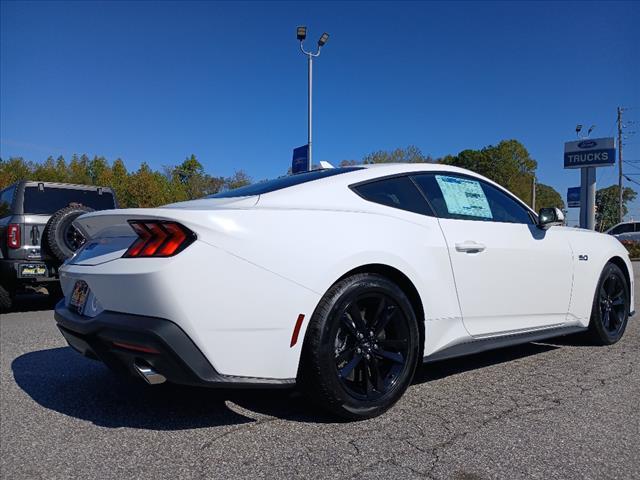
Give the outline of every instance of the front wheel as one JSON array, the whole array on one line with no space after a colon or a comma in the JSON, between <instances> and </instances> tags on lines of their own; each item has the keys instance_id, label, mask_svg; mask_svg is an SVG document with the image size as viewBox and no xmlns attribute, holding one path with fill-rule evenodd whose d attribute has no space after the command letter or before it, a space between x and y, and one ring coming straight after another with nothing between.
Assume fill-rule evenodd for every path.
<instances>
[{"instance_id":1,"label":"front wheel","mask_svg":"<svg viewBox=\"0 0 640 480\"><path fill-rule=\"evenodd\" d=\"M342 417L353 420L369 418L382 414L400 398L412 380L417 361L420 338L414 311L406 295L398 286L384 277L373 274L358 274L340 281L327 292L320 302L310 322L305 339L302 358L301 383L311 398L330 411Z\"/></svg>"},{"instance_id":2,"label":"front wheel","mask_svg":"<svg viewBox=\"0 0 640 480\"><path fill-rule=\"evenodd\" d=\"M599 280L594 298L589 328L589 336L594 343L602 345L610 345L616 343L623 335L627 324L630 306L629 287L625 276L619 267L613 263L608 263L603 270Z\"/></svg>"}]
</instances>

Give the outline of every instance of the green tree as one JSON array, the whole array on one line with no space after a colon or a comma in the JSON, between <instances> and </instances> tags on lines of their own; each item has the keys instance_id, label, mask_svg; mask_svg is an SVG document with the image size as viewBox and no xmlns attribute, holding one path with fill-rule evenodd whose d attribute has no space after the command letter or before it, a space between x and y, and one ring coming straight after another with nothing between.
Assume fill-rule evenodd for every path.
<instances>
[{"instance_id":1,"label":"green tree","mask_svg":"<svg viewBox=\"0 0 640 480\"><path fill-rule=\"evenodd\" d=\"M172 202L171 191L167 177L161 173L152 170L146 162L143 162L138 170L128 178L127 185L127 195L125 199L128 207L139 207L143 208L154 207Z\"/></svg>"},{"instance_id":2,"label":"green tree","mask_svg":"<svg viewBox=\"0 0 640 480\"><path fill-rule=\"evenodd\" d=\"M116 198L120 207L135 207L136 205L130 200L128 190L128 183L129 175L126 167L122 159L118 158L113 162L111 169L111 183L105 183L104 186L108 186L112 188L116 194Z\"/></svg>"},{"instance_id":3,"label":"green tree","mask_svg":"<svg viewBox=\"0 0 640 480\"><path fill-rule=\"evenodd\" d=\"M90 178L93 185L99 185L104 186L104 183L109 181L111 176L111 168L108 162L104 157L100 156L94 156L94 158L89 162L88 167L88 173Z\"/></svg>"},{"instance_id":4,"label":"green tree","mask_svg":"<svg viewBox=\"0 0 640 480\"><path fill-rule=\"evenodd\" d=\"M56 163L53 157L49 156L42 164L36 164L33 170L33 179L35 180L53 182L59 182L64 181L64 177L60 176L56 167Z\"/></svg>"},{"instance_id":5,"label":"green tree","mask_svg":"<svg viewBox=\"0 0 640 480\"><path fill-rule=\"evenodd\" d=\"M80 156L74 154L68 166L68 172L69 172L67 180L69 183L80 184L91 184L91 178L89 168L89 160L88 156L84 154Z\"/></svg>"},{"instance_id":6,"label":"green tree","mask_svg":"<svg viewBox=\"0 0 640 480\"><path fill-rule=\"evenodd\" d=\"M400 148L390 151L380 150L369 154L364 157L362 162L363 164L386 163L433 163L433 157L423 155L420 149L414 145L410 145L405 148Z\"/></svg>"},{"instance_id":7,"label":"green tree","mask_svg":"<svg viewBox=\"0 0 640 480\"><path fill-rule=\"evenodd\" d=\"M1 189L13 183L18 181L31 179L33 171L33 163L26 161L21 157L11 157L6 161L0 159L0 189Z\"/></svg>"},{"instance_id":8,"label":"green tree","mask_svg":"<svg viewBox=\"0 0 640 480\"><path fill-rule=\"evenodd\" d=\"M561 195L553 187L543 184L538 183L536 186L536 209L555 207L563 210L565 209L565 205Z\"/></svg>"},{"instance_id":9,"label":"green tree","mask_svg":"<svg viewBox=\"0 0 640 480\"><path fill-rule=\"evenodd\" d=\"M218 192L224 184L224 179L206 174L202 165L194 154L186 158L184 162L174 167L165 167L172 189L177 197L181 200L194 199L200 198Z\"/></svg>"},{"instance_id":10,"label":"green tree","mask_svg":"<svg viewBox=\"0 0 640 480\"><path fill-rule=\"evenodd\" d=\"M224 188L231 190L232 189L239 188L243 186L249 185L251 182L251 177L243 170L238 170L230 177L224 178Z\"/></svg>"},{"instance_id":11,"label":"green tree","mask_svg":"<svg viewBox=\"0 0 640 480\"><path fill-rule=\"evenodd\" d=\"M596 230L601 231L605 231L619 222L619 194L620 190L618 185L613 185L607 188L599 189L596 193ZM628 187L623 187L623 216L628 213L627 204L635 199L637 194L634 190Z\"/></svg>"},{"instance_id":12,"label":"green tree","mask_svg":"<svg viewBox=\"0 0 640 480\"><path fill-rule=\"evenodd\" d=\"M61 154L56 160L55 169L56 167L56 176L60 182L66 182L69 176L68 167L64 157Z\"/></svg>"},{"instance_id":13,"label":"green tree","mask_svg":"<svg viewBox=\"0 0 640 480\"><path fill-rule=\"evenodd\" d=\"M525 202L530 204L533 181L533 176L537 167L537 163L522 144L516 140L504 140L495 146L490 145L480 150L465 150L454 156L447 156L442 159L443 163L468 169L487 177L508 189Z\"/></svg>"}]
</instances>

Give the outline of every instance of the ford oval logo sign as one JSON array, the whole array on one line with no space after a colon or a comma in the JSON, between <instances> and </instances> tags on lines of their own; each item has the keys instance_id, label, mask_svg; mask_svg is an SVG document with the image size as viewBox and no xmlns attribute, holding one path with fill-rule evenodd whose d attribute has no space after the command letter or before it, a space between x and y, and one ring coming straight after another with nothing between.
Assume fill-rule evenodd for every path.
<instances>
[{"instance_id":1,"label":"ford oval logo sign","mask_svg":"<svg viewBox=\"0 0 640 480\"><path fill-rule=\"evenodd\" d=\"M586 140L581 142L580 141L577 146L582 149L586 149L595 147L597 144L597 142L592 140Z\"/></svg>"}]
</instances>

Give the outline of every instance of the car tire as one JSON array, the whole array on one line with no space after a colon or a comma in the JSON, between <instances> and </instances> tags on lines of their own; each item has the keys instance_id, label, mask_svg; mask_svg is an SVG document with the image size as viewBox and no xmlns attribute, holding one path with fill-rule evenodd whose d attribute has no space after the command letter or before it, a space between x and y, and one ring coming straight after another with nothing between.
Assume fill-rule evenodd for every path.
<instances>
[{"instance_id":1,"label":"car tire","mask_svg":"<svg viewBox=\"0 0 640 480\"><path fill-rule=\"evenodd\" d=\"M71 257L84 241L81 235L72 225L73 221L83 214L94 211L92 208L80 205L71 205L61 209L52 215L45 228L44 234L46 238L46 244L52 254L58 261L62 262Z\"/></svg>"},{"instance_id":2,"label":"car tire","mask_svg":"<svg viewBox=\"0 0 640 480\"><path fill-rule=\"evenodd\" d=\"M299 380L310 399L336 415L349 420L362 420L380 415L392 406L403 394L411 382L417 365L420 337L415 314L407 295L394 283L379 274L355 274L338 282L323 296L312 317L306 332L302 355Z\"/></svg>"},{"instance_id":3,"label":"car tire","mask_svg":"<svg viewBox=\"0 0 640 480\"><path fill-rule=\"evenodd\" d=\"M615 263L607 263L603 270L599 279L593 301L591 317L588 330L588 338L594 343L600 345L612 345L621 339L626 328L630 309L629 287L626 277L620 268Z\"/></svg>"},{"instance_id":4,"label":"car tire","mask_svg":"<svg viewBox=\"0 0 640 480\"><path fill-rule=\"evenodd\" d=\"M11 309L13 305L14 300L14 296L11 291L0 285L0 311L7 311Z\"/></svg>"}]
</instances>

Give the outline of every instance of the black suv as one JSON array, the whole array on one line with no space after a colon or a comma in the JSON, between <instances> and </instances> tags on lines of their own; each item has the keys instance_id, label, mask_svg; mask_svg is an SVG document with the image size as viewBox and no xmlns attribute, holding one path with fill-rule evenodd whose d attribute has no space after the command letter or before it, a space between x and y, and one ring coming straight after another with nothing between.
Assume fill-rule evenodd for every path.
<instances>
[{"instance_id":1,"label":"black suv","mask_svg":"<svg viewBox=\"0 0 640 480\"><path fill-rule=\"evenodd\" d=\"M73 227L72 222L79 216L90 211L117 208L115 197L111 189L103 187L32 181L24 181L13 184L0 192L0 311L11 308L16 293L29 287L45 286L50 293L59 297L58 267L84 243L84 239L78 230Z\"/></svg>"}]
</instances>

